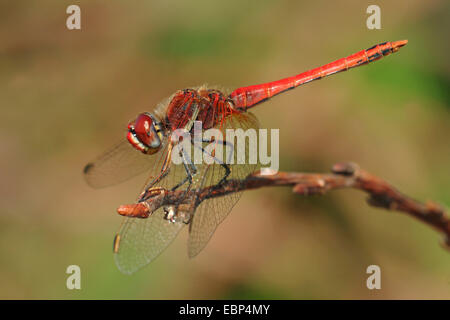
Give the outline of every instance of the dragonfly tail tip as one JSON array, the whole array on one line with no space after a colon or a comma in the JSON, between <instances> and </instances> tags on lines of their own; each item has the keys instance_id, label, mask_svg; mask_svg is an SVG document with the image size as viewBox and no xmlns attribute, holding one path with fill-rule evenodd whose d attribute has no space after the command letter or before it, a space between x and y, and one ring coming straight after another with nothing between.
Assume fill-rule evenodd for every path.
<instances>
[{"instance_id":1,"label":"dragonfly tail tip","mask_svg":"<svg viewBox=\"0 0 450 320\"><path fill-rule=\"evenodd\" d=\"M405 46L408 42L408 40L399 40L401 41L396 41L392 42L392 47L394 51L396 51L400 49L401 47Z\"/></svg>"}]
</instances>

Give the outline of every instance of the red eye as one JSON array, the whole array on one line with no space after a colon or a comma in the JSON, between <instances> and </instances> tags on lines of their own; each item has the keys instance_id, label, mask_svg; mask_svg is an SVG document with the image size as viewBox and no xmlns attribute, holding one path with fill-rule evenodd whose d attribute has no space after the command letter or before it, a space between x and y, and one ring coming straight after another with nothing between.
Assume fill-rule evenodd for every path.
<instances>
[{"instance_id":1,"label":"red eye","mask_svg":"<svg viewBox=\"0 0 450 320\"><path fill-rule=\"evenodd\" d=\"M158 135L153 118L149 113L143 113L138 116L136 120L132 122L128 126L129 131L127 137L128 141L137 149L147 154L151 154L159 150L161 143L160 137Z\"/></svg>"},{"instance_id":2,"label":"red eye","mask_svg":"<svg viewBox=\"0 0 450 320\"><path fill-rule=\"evenodd\" d=\"M144 113L139 115L135 122L134 128L136 135L140 142L141 142L147 146L150 146L153 139L153 129L152 131L153 122L150 116Z\"/></svg>"}]
</instances>

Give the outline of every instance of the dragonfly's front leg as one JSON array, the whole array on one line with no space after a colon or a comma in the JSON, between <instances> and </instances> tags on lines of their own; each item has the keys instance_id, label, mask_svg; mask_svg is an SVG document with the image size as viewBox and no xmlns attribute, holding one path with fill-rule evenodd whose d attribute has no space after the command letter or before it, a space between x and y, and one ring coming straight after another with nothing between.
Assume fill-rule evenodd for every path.
<instances>
[{"instance_id":1,"label":"dragonfly's front leg","mask_svg":"<svg viewBox=\"0 0 450 320\"><path fill-rule=\"evenodd\" d=\"M191 204L177 203L179 204L175 205L164 207L165 215L165 219L166 219L173 223L180 220L187 225L190 221L191 215ZM174 191L183 185L188 181L188 185L183 196L180 197L179 202L183 202L187 194L190 190L193 182L193 177L197 172L197 168L192 162L189 156L183 148L180 149L180 155L183 160L183 165L186 173L186 177L176 185L170 189Z\"/></svg>"},{"instance_id":2,"label":"dragonfly's front leg","mask_svg":"<svg viewBox=\"0 0 450 320\"><path fill-rule=\"evenodd\" d=\"M145 201L148 197L148 195L152 190L157 189L159 188L154 186L170 173L170 165L172 157L173 144L171 142L168 146L168 151L166 156L160 173L156 178L151 181L141 194L138 201L139 202Z\"/></svg>"},{"instance_id":3,"label":"dragonfly's front leg","mask_svg":"<svg viewBox=\"0 0 450 320\"><path fill-rule=\"evenodd\" d=\"M180 155L182 157L183 161L183 165L186 173L186 177L175 186L171 189L171 191L175 191L175 190L183 185L187 182L189 182L188 188L186 189L190 189L191 186L193 181L193 176L197 173L197 169L195 165L191 161L189 156L183 148L181 148Z\"/></svg>"}]
</instances>

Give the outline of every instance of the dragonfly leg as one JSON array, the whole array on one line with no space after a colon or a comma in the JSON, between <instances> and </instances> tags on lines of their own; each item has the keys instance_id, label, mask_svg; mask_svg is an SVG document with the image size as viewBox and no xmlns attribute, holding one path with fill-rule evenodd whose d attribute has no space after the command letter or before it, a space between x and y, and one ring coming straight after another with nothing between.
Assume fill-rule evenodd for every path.
<instances>
[{"instance_id":1,"label":"dragonfly leg","mask_svg":"<svg viewBox=\"0 0 450 320\"><path fill-rule=\"evenodd\" d=\"M156 187L154 185L161 180L169 173L170 169L168 166L167 168L165 168L163 172L149 184L149 186L145 188L145 189L141 194L138 200L138 202L142 202L148 200L148 198L152 197L155 190L158 191L159 189L163 189L164 188Z\"/></svg>"},{"instance_id":2,"label":"dragonfly leg","mask_svg":"<svg viewBox=\"0 0 450 320\"><path fill-rule=\"evenodd\" d=\"M190 159L189 155L186 153L184 149L181 149L180 154L182 156L183 160L183 165L186 172L186 176L184 179L171 189L171 191L175 191L178 188L183 185L188 181L189 181L189 183L188 190L193 181L193 176L197 173L197 169Z\"/></svg>"},{"instance_id":3,"label":"dragonfly leg","mask_svg":"<svg viewBox=\"0 0 450 320\"><path fill-rule=\"evenodd\" d=\"M203 147L200 147L201 151L214 159L217 163L221 165L225 170L224 176L221 179L217 185L219 186L220 185L224 183L230 174L231 172L230 166L226 163L225 163L220 159L219 159L210 153L206 151ZM221 140L209 139L195 140L194 138L194 141L200 141L203 143L209 143L216 142L222 144L222 145L231 146L232 150L234 148L233 144L226 141ZM193 141L191 139L191 143L192 143L194 147L199 148L199 147L195 145ZM233 153L234 152L229 153L232 155ZM230 159L227 159L228 163Z\"/></svg>"},{"instance_id":4,"label":"dragonfly leg","mask_svg":"<svg viewBox=\"0 0 450 320\"><path fill-rule=\"evenodd\" d=\"M141 194L138 201L139 202L145 201L147 197L146 196L150 190L152 190L156 184L160 181L166 176L167 176L170 170L170 164L173 147L173 143L170 143L168 147L168 151L163 164L162 169L159 175L154 179L150 182Z\"/></svg>"},{"instance_id":5,"label":"dragonfly leg","mask_svg":"<svg viewBox=\"0 0 450 320\"><path fill-rule=\"evenodd\" d=\"M191 215L190 212L191 205L182 203L191 187L193 182L193 176L197 173L197 169L190 159L190 157L183 148L180 150L180 154L183 159L183 165L186 172L186 177L171 189L171 191L175 191L175 190L183 185L184 185L187 181L188 185L184 193L184 196L180 197L180 202L176 205L169 206L164 208L165 215L165 219L173 223L178 221L181 219L182 223L189 224Z\"/></svg>"},{"instance_id":6,"label":"dragonfly leg","mask_svg":"<svg viewBox=\"0 0 450 320\"><path fill-rule=\"evenodd\" d=\"M182 223L189 224L191 219L191 213L192 204L185 204L181 203L174 206L169 206L164 208L165 214L165 219L171 222L176 222L182 219ZM183 159L183 165L185 169L186 173L186 177L170 190L174 191L186 183L188 183L185 194L189 191L192 185L193 181L193 176L197 173L197 169L184 149L180 149L180 154ZM220 185L226 181L231 172L230 166L208 152L202 147L200 147L201 151L208 154L210 156L225 169L225 173L217 185ZM225 145L229 145L233 148L232 144L228 142L220 140L217 140L216 142ZM211 139L202 139L201 142L210 143L215 142L215 140ZM180 202L183 202L184 198L185 197L181 197ZM193 142L191 139L191 143L198 148Z\"/></svg>"},{"instance_id":7,"label":"dragonfly leg","mask_svg":"<svg viewBox=\"0 0 450 320\"><path fill-rule=\"evenodd\" d=\"M229 165L224 163L220 163L220 164L225 170L226 171L224 175L217 185L218 186L222 185L226 180L230 174L231 172L230 166Z\"/></svg>"}]
</instances>

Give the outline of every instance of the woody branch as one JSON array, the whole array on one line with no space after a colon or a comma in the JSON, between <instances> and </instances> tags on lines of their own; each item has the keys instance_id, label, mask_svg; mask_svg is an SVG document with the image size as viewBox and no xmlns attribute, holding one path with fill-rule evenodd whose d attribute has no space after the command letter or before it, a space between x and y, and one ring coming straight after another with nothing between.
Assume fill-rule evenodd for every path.
<instances>
[{"instance_id":1,"label":"woody branch","mask_svg":"<svg viewBox=\"0 0 450 320\"><path fill-rule=\"evenodd\" d=\"M355 163L338 163L333 166L332 173L327 174L319 173L299 173L279 172L273 175L262 175L258 172L253 173L243 180L228 180L218 186L210 186L200 190L186 192L181 190L173 191L161 190L151 195L143 202L136 204L119 206L118 214L140 218L146 218L159 207L171 205L190 204L195 197L197 207L202 201L212 198L224 196L231 193L247 190L273 186L293 186L293 192L300 195L306 195L324 194L331 190L349 188L358 189L365 192L369 195L367 201L370 206L403 212L432 227L445 236L443 246L450 250L450 218L443 208L432 202L423 203L415 200L403 194L384 180L361 169Z\"/></svg>"}]
</instances>

